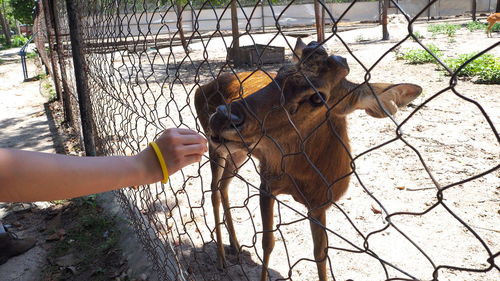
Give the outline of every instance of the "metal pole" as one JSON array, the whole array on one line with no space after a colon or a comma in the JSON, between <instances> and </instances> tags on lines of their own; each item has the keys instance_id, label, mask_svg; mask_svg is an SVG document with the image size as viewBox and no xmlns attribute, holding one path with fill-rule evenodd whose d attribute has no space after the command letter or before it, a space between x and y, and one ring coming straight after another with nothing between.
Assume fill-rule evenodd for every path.
<instances>
[{"instance_id":1,"label":"metal pole","mask_svg":"<svg viewBox=\"0 0 500 281\"><path fill-rule=\"evenodd\" d=\"M433 6L429 6L427 10L427 18L428 22L430 20L431 12L431 7ZM430 4L431 0L428 0L428 4Z\"/></svg>"},{"instance_id":2,"label":"metal pole","mask_svg":"<svg viewBox=\"0 0 500 281\"><path fill-rule=\"evenodd\" d=\"M67 81L68 77L66 71L64 60L65 58L64 54L63 45L60 34L60 26L58 21L56 17L62 16L58 14L56 6L57 5L56 0L49 0L50 5L49 10L50 15L51 19L51 23L54 30L55 40L55 48L59 59L58 64L60 68L62 88L63 88L62 95L63 108L64 116L64 120L73 126L72 109L70 94L70 90Z\"/></svg>"},{"instance_id":3,"label":"metal pole","mask_svg":"<svg viewBox=\"0 0 500 281\"><path fill-rule=\"evenodd\" d=\"M44 0L42 3L45 21L47 32L47 37L49 48L49 54L51 62L52 74L54 82L56 93L56 100L60 100L62 91L60 85L59 72L56 63L56 55L54 51L55 47L52 38L52 28L50 16L51 16L50 11L49 4L48 0Z\"/></svg>"},{"instance_id":4,"label":"metal pole","mask_svg":"<svg viewBox=\"0 0 500 281\"><path fill-rule=\"evenodd\" d=\"M265 15L264 1L266 0L261 0L261 10L262 26L262 32L265 32L265 20L264 13Z\"/></svg>"},{"instance_id":5,"label":"metal pole","mask_svg":"<svg viewBox=\"0 0 500 281\"><path fill-rule=\"evenodd\" d=\"M36 33L31 36L31 37L21 48L19 52L20 58L21 56L21 61L22 69L24 77L24 81L27 81L29 77L28 76L27 62L26 57L27 53L26 50L37 34L38 33Z\"/></svg>"},{"instance_id":6,"label":"metal pole","mask_svg":"<svg viewBox=\"0 0 500 281\"><path fill-rule=\"evenodd\" d=\"M83 44L81 36L81 27L78 16L75 1L71 0L66 0L67 9L72 51L77 93L80 112L80 116L82 125L82 133L86 155L89 156L95 156L96 154L92 126L92 111L90 99L90 93L88 85L88 79L86 71L87 67L86 63L84 59Z\"/></svg>"}]
</instances>

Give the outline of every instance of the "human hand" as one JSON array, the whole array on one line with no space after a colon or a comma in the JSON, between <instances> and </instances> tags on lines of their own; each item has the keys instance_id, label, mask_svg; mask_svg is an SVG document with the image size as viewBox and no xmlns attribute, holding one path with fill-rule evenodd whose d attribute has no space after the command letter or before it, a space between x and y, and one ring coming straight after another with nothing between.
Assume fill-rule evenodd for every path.
<instances>
[{"instance_id":1,"label":"human hand","mask_svg":"<svg viewBox=\"0 0 500 281\"><path fill-rule=\"evenodd\" d=\"M169 175L173 174L184 167L190 164L201 161L201 158L208 149L207 144L207 140L202 136L193 130L177 128L171 128L166 130L155 140L162 154L166 164ZM144 151L135 156L138 160L141 170L144 171L146 177L149 183L153 182L157 182L163 179L163 173L156 155L152 147L148 146Z\"/></svg>"},{"instance_id":2,"label":"human hand","mask_svg":"<svg viewBox=\"0 0 500 281\"><path fill-rule=\"evenodd\" d=\"M208 151L207 140L195 131L189 129L175 128L171 128L166 130L156 141L162 153L166 163L168 171L171 174L190 164L201 161L203 154Z\"/></svg>"}]
</instances>

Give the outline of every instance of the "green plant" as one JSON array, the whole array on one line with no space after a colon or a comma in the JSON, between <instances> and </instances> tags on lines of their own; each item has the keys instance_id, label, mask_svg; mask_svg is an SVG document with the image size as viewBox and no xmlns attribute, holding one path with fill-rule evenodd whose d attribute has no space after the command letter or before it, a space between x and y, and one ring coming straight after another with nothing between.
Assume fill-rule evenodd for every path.
<instances>
[{"instance_id":1,"label":"green plant","mask_svg":"<svg viewBox=\"0 0 500 281\"><path fill-rule=\"evenodd\" d=\"M41 74L37 74L34 78L34 80L42 80L47 78L49 76L45 73L39 73Z\"/></svg>"},{"instance_id":2,"label":"green plant","mask_svg":"<svg viewBox=\"0 0 500 281\"><path fill-rule=\"evenodd\" d=\"M496 57L491 54L483 54L467 64L457 75L460 77L465 77L475 79L475 83L494 84L500 84L500 58ZM463 64L476 55L474 52L469 54L462 54L455 58L450 58L445 60L445 63L454 71L458 70Z\"/></svg>"},{"instance_id":3,"label":"green plant","mask_svg":"<svg viewBox=\"0 0 500 281\"><path fill-rule=\"evenodd\" d=\"M451 37L455 36L456 31L461 28L461 26L447 23L430 25L427 27L427 31L432 33L433 37L434 36L438 34L445 34L449 37Z\"/></svg>"},{"instance_id":4,"label":"green plant","mask_svg":"<svg viewBox=\"0 0 500 281\"><path fill-rule=\"evenodd\" d=\"M32 24L33 22L33 10L35 9L36 1L30 0L10 0L10 6L12 9L12 15L15 19L24 24Z\"/></svg>"},{"instance_id":5,"label":"green plant","mask_svg":"<svg viewBox=\"0 0 500 281\"><path fill-rule=\"evenodd\" d=\"M495 23L492 28L491 31L494 32L499 32L500 30L500 23Z\"/></svg>"},{"instance_id":6,"label":"green plant","mask_svg":"<svg viewBox=\"0 0 500 281\"><path fill-rule=\"evenodd\" d=\"M424 49L410 49L396 54L396 58L399 59L405 60L408 64L417 64L432 63L436 61L434 57L428 52ZM427 46L431 53L432 53L438 58L442 56L442 53L437 46L430 44Z\"/></svg>"},{"instance_id":7,"label":"green plant","mask_svg":"<svg viewBox=\"0 0 500 281\"><path fill-rule=\"evenodd\" d=\"M29 52L27 53L26 54L26 58L30 59L35 58L39 55L35 52Z\"/></svg>"},{"instance_id":8,"label":"green plant","mask_svg":"<svg viewBox=\"0 0 500 281\"><path fill-rule=\"evenodd\" d=\"M29 39L22 35L13 35L11 39L11 43L10 47L20 47L24 45L28 40Z\"/></svg>"},{"instance_id":9,"label":"green plant","mask_svg":"<svg viewBox=\"0 0 500 281\"><path fill-rule=\"evenodd\" d=\"M46 96L49 102L55 101L57 98L57 94L53 86L50 82L49 79L45 79L48 77L46 75L44 80L43 78L42 86L44 95L45 96ZM41 76L39 75L35 76L37 77Z\"/></svg>"},{"instance_id":10,"label":"green plant","mask_svg":"<svg viewBox=\"0 0 500 281\"><path fill-rule=\"evenodd\" d=\"M413 36L414 34L415 38L419 39L423 39L424 37L419 31L415 31L414 33L413 31Z\"/></svg>"},{"instance_id":11,"label":"green plant","mask_svg":"<svg viewBox=\"0 0 500 281\"><path fill-rule=\"evenodd\" d=\"M91 277L84 280L109 280L110 274L116 274L115 270L123 264L119 261L120 253L118 249L118 245L119 233L115 226L116 218L108 215L98 206L92 204L95 200L95 195L89 198L84 197L68 201L61 207L64 211L60 218L61 226L47 229L47 235L55 233L63 226L64 231L64 235L63 239L56 240L48 250L48 258L55 259L69 255L74 259L72 265L78 268L79 274L92 273ZM44 271L45 278L40 278L43 280L66 280L71 279L71 272L61 272L60 267L53 267L47 266Z\"/></svg>"},{"instance_id":12,"label":"green plant","mask_svg":"<svg viewBox=\"0 0 500 281\"><path fill-rule=\"evenodd\" d=\"M485 25L477 21L471 21L466 24L466 28L471 32L478 30L481 30L485 28Z\"/></svg>"}]
</instances>

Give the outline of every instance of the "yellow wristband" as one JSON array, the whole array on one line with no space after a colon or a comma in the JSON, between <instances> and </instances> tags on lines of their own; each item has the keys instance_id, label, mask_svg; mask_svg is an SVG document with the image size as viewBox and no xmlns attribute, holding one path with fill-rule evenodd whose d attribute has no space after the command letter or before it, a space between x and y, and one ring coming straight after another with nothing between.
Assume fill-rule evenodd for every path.
<instances>
[{"instance_id":1,"label":"yellow wristband","mask_svg":"<svg viewBox=\"0 0 500 281\"><path fill-rule=\"evenodd\" d=\"M164 178L163 179L161 182L165 184L168 181L169 177L169 176L166 164L164 160L163 155L160 150L160 149L156 143L155 141L149 143L149 144L153 149L154 150L163 173Z\"/></svg>"}]
</instances>

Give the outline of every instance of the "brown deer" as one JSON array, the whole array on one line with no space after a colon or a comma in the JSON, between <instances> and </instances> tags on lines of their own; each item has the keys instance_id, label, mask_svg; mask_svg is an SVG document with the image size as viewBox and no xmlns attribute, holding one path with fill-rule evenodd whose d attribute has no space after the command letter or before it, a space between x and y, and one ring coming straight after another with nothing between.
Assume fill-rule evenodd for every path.
<instances>
[{"instance_id":1,"label":"brown deer","mask_svg":"<svg viewBox=\"0 0 500 281\"><path fill-rule=\"evenodd\" d=\"M487 19L488 24L489 24L486 30L487 36L488 37L492 37L491 32L492 29L495 23L500 21L500 13L492 13Z\"/></svg>"},{"instance_id":2,"label":"brown deer","mask_svg":"<svg viewBox=\"0 0 500 281\"><path fill-rule=\"evenodd\" d=\"M326 230L326 210L345 193L348 187L351 170L351 161L346 116L357 109L363 109L371 116L381 118L396 112L398 107L405 106L421 93L421 87L411 84L388 84L384 83L356 84L346 80L349 70L346 60L338 56L329 56L323 47L314 41L306 46L299 40L294 51L299 59L296 64L282 67L277 74L268 74L261 71L232 74L222 74L215 80L197 89L195 103L200 122L209 139L212 176L211 186L219 267L225 266L225 256L221 233L220 205L222 200L232 250L239 251L239 246L230 212L228 186L249 153L260 161L259 173L261 178L260 193L260 206L263 228L263 260L261 281L267 280L269 259L275 243L273 225L273 209L276 196L280 194L288 194L307 207L314 246L314 254L320 281L327 280L326 262L328 246Z\"/></svg>"}]
</instances>

